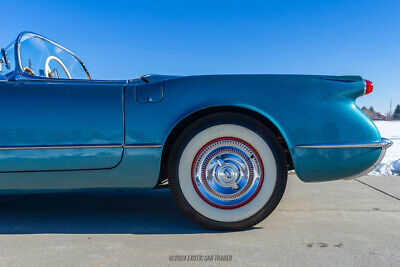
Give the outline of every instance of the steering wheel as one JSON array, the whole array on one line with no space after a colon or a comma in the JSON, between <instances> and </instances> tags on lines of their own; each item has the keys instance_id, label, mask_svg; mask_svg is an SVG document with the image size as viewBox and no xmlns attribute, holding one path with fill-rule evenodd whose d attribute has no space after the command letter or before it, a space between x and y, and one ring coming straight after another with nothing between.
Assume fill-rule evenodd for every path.
<instances>
[{"instance_id":1,"label":"steering wheel","mask_svg":"<svg viewBox=\"0 0 400 267\"><path fill-rule=\"evenodd\" d=\"M45 66L45 76L48 78L54 78L50 76L53 76L52 72L50 68L49 64L51 60L55 60L62 68L69 79L73 79L72 78L68 70L62 61L58 58L54 56L50 56L46 59Z\"/></svg>"}]
</instances>

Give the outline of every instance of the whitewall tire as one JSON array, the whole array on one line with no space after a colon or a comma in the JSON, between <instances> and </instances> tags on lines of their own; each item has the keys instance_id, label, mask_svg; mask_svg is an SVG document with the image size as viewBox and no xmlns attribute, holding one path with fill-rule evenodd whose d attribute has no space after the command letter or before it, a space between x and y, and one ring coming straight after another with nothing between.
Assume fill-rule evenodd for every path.
<instances>
[{"instance_id":1,"label":"whitewall tire","mask_svg":"<svg viewBox=\"0 0 400 267\"><path fill-rule=\"evenodd\" d=\"M284 153L278 140L265 124L247 115L229 112L212 114L197 120L184 130L174 144L168 163L168 178L172 194L179 207L193 220L208 228L219 230L240 230L248 228L258 223L267 217L279 203L285 189L287 176L287 166Z\"/></svg>"}]
</instances>

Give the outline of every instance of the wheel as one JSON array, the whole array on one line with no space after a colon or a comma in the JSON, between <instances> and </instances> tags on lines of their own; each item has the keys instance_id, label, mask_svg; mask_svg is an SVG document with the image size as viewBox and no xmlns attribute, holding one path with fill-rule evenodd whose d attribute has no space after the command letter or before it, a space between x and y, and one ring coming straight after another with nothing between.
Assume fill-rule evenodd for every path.
<instances>
[{"instance_id":1,"label":"wheel","mask_svg":"<svg viewBox=\"0 0 400 267\"><path fill-rule=\"evenodd\" d=\"M249 228L264 220L277 206L285 190L287 177L287 163L282 147L277 138L268 127L256 119L244 114L229 112L211 114L197 120L189 126L179 135L172 148L168 162L168 181L174 200L184 213L197 223L207 228L215 230L241 230Z\"/></svg>"}]
</instances>

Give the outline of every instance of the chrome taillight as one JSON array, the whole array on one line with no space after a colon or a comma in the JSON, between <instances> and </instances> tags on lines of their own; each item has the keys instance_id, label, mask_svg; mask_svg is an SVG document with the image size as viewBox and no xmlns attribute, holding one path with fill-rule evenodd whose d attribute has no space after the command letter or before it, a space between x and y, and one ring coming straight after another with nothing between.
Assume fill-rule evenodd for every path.
<instances>
[{"instance_id":1,"label":"chrome taillight","mask_svg":"<svg viewBox=\"0 0 400 267\"><path fill-rule=\"evenodd\" d=\"M373 84L372 82L368 80L364 80L364 95L370 94L373 90Z\"/></svg>"}]
</instances>

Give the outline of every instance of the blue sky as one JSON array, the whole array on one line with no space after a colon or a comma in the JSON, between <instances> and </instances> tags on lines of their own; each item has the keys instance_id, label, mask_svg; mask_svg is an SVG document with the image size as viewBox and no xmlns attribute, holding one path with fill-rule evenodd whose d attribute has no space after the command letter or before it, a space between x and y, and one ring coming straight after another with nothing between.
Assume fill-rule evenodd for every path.
<instances>
[{"instance_id":1,"label":"blue sky","mask_svg":"<svg viewBox=\"0 0 400 267\"><path fill-rule=\"evenodd\" d=\"M358 100L358 105L373 105L375 109L384 112L389 111L389 100L393 98L393 104L400 104L400 1L343 0L321 1L312 0L292 1L287 0L273 1L217 1L89 1L20 0L3 3L0 18L0 46L5 46L13 40L20 31L33 31L49 37L75 52L85 63L94 78L103 79L130 79L147 73L176 74L274 73L305 74L360 75L374 82L375 88L373 93Z\"/></svg>"}]
</instances>

